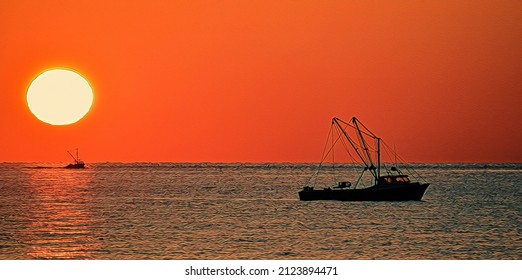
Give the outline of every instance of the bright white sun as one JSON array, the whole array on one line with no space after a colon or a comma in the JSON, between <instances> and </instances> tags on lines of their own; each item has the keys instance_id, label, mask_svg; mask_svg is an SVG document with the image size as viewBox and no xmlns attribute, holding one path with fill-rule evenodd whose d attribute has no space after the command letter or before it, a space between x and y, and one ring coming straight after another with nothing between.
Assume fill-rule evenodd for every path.
<instances>
[{"instance_id":1,"label":"bright white sun","mask_svg":"<svg viewBox=\"0 0 522 280\"><path fill-rule=\"evenodd\" d=\"M86 115L90 109L93 101L93 93L88 81L79 74L71 70L59 69L52 69L44 72L37 76L31 83L27 91L27 100L28 106L31 111L39 120L52 125L66 125L74 123L78 121Z\"/></svg>"}]
</instances>

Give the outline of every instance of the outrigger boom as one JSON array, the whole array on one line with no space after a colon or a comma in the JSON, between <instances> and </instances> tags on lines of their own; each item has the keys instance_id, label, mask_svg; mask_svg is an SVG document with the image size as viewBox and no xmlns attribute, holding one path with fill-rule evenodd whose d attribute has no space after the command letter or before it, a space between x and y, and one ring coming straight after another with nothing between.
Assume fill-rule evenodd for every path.
<instances>
[{"instance_id":1,"label":"outrigger boom","mask_svg":"<svg viewBox=\"0 0 522 280\"><path fill-rule=\"evenodd\" d=\"M381 139L374 134L368 129L354 116L351 120L352 124L345 122L338 118L334 117L331 122L336 125L337 129L339 129L351 145L359 157L365 165L366 169L369 170L375 179L375 182L377 182L380 175L380 141ZM377 142L376 156L377 160L377 167L375 167L366 142L364 139L363 134L376 140ZM364 156L359 151L359 149L353 140L349 136L345 130L339 123L342 123L355 129L357 133L358 139L360 143L363 148ZM359 125L363 127L366 131L362 131L359 126Z\"/></svg>"}]
</instances>

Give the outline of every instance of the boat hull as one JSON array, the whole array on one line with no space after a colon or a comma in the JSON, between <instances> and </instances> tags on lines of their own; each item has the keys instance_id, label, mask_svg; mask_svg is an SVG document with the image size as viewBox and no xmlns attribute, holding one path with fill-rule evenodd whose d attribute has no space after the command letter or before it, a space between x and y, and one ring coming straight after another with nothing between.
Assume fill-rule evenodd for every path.
<instances>
[{"instance_id":1,"label":"boat hull","mask_svg":"<svg viewBox=\"0 0 522 280\"><path fill-rule=\"evenodd\" d=\"M422 198L429 185L430 184L421 184L416 182L414 183L387 185L386 186L376 185L368 188L360 189L331 189L329 188L321 190L315 190L311 188L306 188L299 192L299 198L304 201L321 200L359 201L420 201Z\"/></svg>"},{"instance_id":2,"label":"boat hull","mask_svg":"<svg viewBox=\"0 0 522 280\"><path fill-rule=\"evenodd\" d=\"M83 163L78 163L74 164L69 164L63 168L72 169L81 169L85 168L85 164Z\"/></svg>"}]
</instances>

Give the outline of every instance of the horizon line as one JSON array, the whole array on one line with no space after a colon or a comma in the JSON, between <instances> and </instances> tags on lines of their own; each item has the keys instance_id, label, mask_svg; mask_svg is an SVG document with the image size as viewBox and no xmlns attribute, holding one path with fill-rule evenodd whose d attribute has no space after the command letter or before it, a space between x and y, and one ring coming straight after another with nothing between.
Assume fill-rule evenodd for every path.
<instances>
[{"instance_id":1,"label":"horizon line","mask_svg":"<svg viewBox=\"0 0 522 280\"><path fill-rule=\"evenodd\" d=\"M296 161L294 162L288 161L222 161L95 161L91 162L86 162L87 165L92 164L117 163L126 164L144 164L142 163L151 164L214 164L287 164L321 164L321 162L305 161ZM507 162L485 161L481 162L461 161L427 161L425 162L415 161L409 162L401 162L397 163L391 162L380 162L383 164L522 164L522 162ZM43 163L60 164L70 162L68 161L0 161L0 164L11 163ZM346 162L336 162L336 164L353 164L357 165L360 163ZM323 164L331 164L331 162L323 162Z\"/></svg>"}]
</instances>

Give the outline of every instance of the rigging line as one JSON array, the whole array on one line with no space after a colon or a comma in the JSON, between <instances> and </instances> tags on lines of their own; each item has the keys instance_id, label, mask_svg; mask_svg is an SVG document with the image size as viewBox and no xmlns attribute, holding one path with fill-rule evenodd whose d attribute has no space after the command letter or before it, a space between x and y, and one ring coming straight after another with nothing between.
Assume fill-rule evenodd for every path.
<instances>
[{"instance_id":1,"label":"rigging line","mask_svg":"<svg viewBox=\"0 0 522 280\"><path fill-rule=\"evenodd\" d=\"M354 149L356 153L359 157L365 164L368 168L370 168L359 151L358 147L354 144L354 142L348 135L344 129L342 129L342 128L338 121L340 119L334 118L333 117L332 123L333 121L336 125L336 128L342 132L342 135L344 135L346 139ZM350 127L352 127L351 125Z\"/></svg>"},{"instance_id":2,"label":"rigging line","mask_svg":"<svg viewBox=\"0 0 522 280\"><path fill-rule=\"evenodd\" d=\"M391 161L393 157L394 161L393 162L397 165L399 162L403 164L406 164L406 160L405 162L398 154L394 148L393 151L392 155L390 155L390 152L391 148L387 143L383 141L384 142L384 146L387 153ZM397 160L398 158L399 160L399 161Z\"/></svg>"},{"instance_id":3,"label":"rigging line","mask_svg":"<svg viewBox=\"0 0 522 280\"><path fill-rule=\"evenodd\" d=\"M388 158L389 159L391 160L393 158L391 154L390 156L390 151L389 147L385 141L381 140L381 143L386 154Z\"/></svg>"},{"instance_id":4,"label":"rigging line","mask_svg":"<svg viewBox=\"0 0 522 280\"><path fill-rule=\"evenodd\" d=\"M360 176L361 178L365 171L369 171L372 177L376 179L376 172L374 169L370 168L370 166L363 156L362 156L360 152L359 153L360 144L353 141L343 129L342 131L342 127L337 123L337 126L336 126L338 133L344 135L345 137L341 139L348 141L352 147L355 151L359 158L365 166L365 170L362 171ZM353 126L349 126L352 128L356 130L357 129ZM357 185L358 184L363 181L359 180L358 181ZM348 152L350 150L346 148L345 148ZM355 164L354 162L354 166L355 168ZM355 172L359 173L358 171Z\"/></svg>"},{"instance_id":5,"label":"rigging line","mask_svg":"<svg viewBox=\"0 0 522 280\"><path fill-rule=\"evenodd\" d=\"M332 169L333 181L334 186L336 181L335 170L335 150L334 146L333 133L331 134L332 152Z\"/></svg>"},{"instance_id":6,"label":"rigging line","mask_svg":"<svg viewBox=\"0 0 522 280\"><path fill-rule=\"evenodd\" d=\"M354 117L352 121L356 127L356 133L361 144L364 148L364 151L368 161L368 167L370 172L374 177L377 181L378 179L378 175L374 164L373 163L371 156L366 143L359 127L357 119Z\"/></svg>"},{"instance_id":7,"label":"rigging line","mask_svg":"<svg viewBox=\"0 0 522 280\"><path fill-rule=\"evenodd\" d=\"M350 152L350 148L349 150L347 143L345 142L347 141L342 138L341 137L341 142L345 150L350 157L352 161L352 163L355 163L355 159Z\"/></svg>"},{"instance_id":8,"label":"rigging line","mask_svg":"<svg viewBox=\"0 0 522 280\"><path fill-rule=\"evenodd\" d=\"M361 124L366 130L367 131L361 131L363 134L372 138L379 138L374 134L360 122L357 118L354 117L351 119L353 123L354 118L355 119L357 123ZM357 129L354 125L348 122L346 122L340 119L336 118L338 121L354 129Z\"/></svg>"},{"instance_id":9,"label":"rigging line","mask_svg":"<svg viewBox=\"0 0 522 280\"><path fill-rule=\"evenodd\" d=\"M369 152L368 147L365 140L363 136L356 120L356 118L353 118L353 122L356 128L356 134L358 138L358 139L362 146L369 163L371 164L369 165L373 165L373 163L371 159L371 156Z\"/></svg>"},{"instance_id":10,"label":"rigging line","mask_svg":"<svg viewBox=\"0 0 522 280\"><path fill-rule=\"evenodd\" d=\"M332 153L334 148L334 147L341 138L341 137L339 134L336 139L330 147L330 148L327 152L323 157L321 161L322 164L326 158L327 158L331 151ZM330 134L329 135L329 136L328 136L325 148L325 150L328 143L329 138Z\"/></svg>"},{"instance_id":11,"label":"rigging line","mask_svg":"<svg viewBox=\"0 0 522 280\"><path fill-rule=\"evenodd\" d=\"M346 143L344 141L343 144L350 157L350 158L352 161L352 168L354 173L359 175L355 183L354 184L354 189L356 189L360 186L365 187L365 185L362 179L363 175L364 177L365 170L364 168L361 172L360 168L357 168L361 165L356 162L356 158L350 153Z\"/></svg>"},{"instance_id":12,"label":"rigging line","mask_svg":"<svg viewBox=\"0 0 522 280\"><path fill-rule=\"evenodd\" d=\"M349 150L346 145L345 141L341 136L341 131L340 133L339 128L336 127L336 131L338 136L340 137L341 143L345 149L345 150L349 152Z\"/></svg>"},{"instance_id":13,"label":"rigging line","mask_svg":"<svg viewBox=\"0 0 522 280\"><path fill-rule=\"evenodd\" d=\"M357 165L355 157L350 153L350 149L348 149L348 145L347 144L343 138L341 138L341 142L345 150L349 156L349 157L352 162L351 166L352 166L353 171L356 173L360 172L359 171L357 168Z\"/></svg>"},{"instance_id":14,"label":"rigging line","mask_svg":"<svg viewBox=\"0 0 522 280\"><path fill-rule=\"evenodd\" d=\"M322 166L325 160L328 156L331 151L332 151L333 147L338 140L339 140L340 136L336 139L334 144L333 144L327 152L328 143L331 133L333 136L333 129L331 124L328 135L326 139L327 139L324 146L323 151L321 158L321 160L314 173L310 178L307 183L308 185L315 178L313 186L315 186L317 183L318 176Z\"/></svg>"},{"instance_id":15,"label":"rigging line","mask_svg":"<svg viewBox=\"0 0 522 280\"><path fill-rule=\"evenodd\" d=\"M381 140L382 148L386 154L388 159L392 160L392 155L390 155L390 151L389 147L385 141ZM387 164L381 161L381 164L388 175L392 175L391 171L389 170ZM395 160L395 162L390 165L397 167L397 163ZM381 154L382 156L382 153Z\"/></svg>"},{"instance_id":16,"label":"rigging line","mask_svg":"<svg viewBox=\"0 0 522 280\"><path fill-rule=\"evenodd\" d=\"M326 153L323 157L318 167L316 174L313 174L317 177L315 177L314 186L316 184L320 170L324 164L324 163L326 159L330 154L330 153L334 154L334 150L335 146L340 139L342 140L342 138L338 135L337 137ZM328 137L327 139L327 143L328 145L328 141L330 137ZM333 137L333 132L332 135Z\"/></svg>"},{"instance_id":17,"label":"rigging line","mask_svg":"<svg viewBox=\"0 0 522 280\"><path fill-rule=\"evenodd\" d=\"M354 120L364 128L368 133L367 135L373 138L378 138L375 134L368 129L364 124L354 117L353 120Z\"/></svg>"},{"instance_id":18,"label":"rigging line","mask_svg":"<svg viewBox=\"0 0 522 280\"><path fill-rule=\"evenodd\" d=\"M426 181L412 166L411 168L411 164L406 163L406 162L403 158L398 155L397 156L402 163L404 164L404 168L411 174L420 181L426 182Z\"/></svg>"},{"instance_id":19,"label":"rigging line","mask_svg":"<svg viewBox=\"0 0 522 280\"><path fill-rule=\"evenodd\" d=\"M364 187L365 187L364 182L363 183L362 178L364 174L364 172L360 172L359 176L355 184L354 185L354 189L356 189L359 185L360 184Z\"/></svg>"},{"instance_id":20,"label":"rigging line","mask_svg":"<svg viewBox=\"0 0 522 280\"><path fill-rule=\"evenodd\" d=\"M396 147L394 144L393 154L394 152L394 162L397 163L397 154Z\"/></svg>"},{"instance_id":21,"label":"rigging line","mask_svg":"<svg viewBox=\"0 0 522 280\"><path fill-rule=\"evenodd\" d=\"M319 163L322 163L324 161L326 149L328 147L328 143L330 136L332 133L332 128L331 125L328 133L327 139L324 146L323 151L321 158L321 162Z\"/></svg>"},{"instance_id":22,"label":"rigging line","mask_svg":"<svg viewBox=\"0 0 522 280\"><path fill-rule=\"evenodd\" d=\"M348 149L348 145L346 142L347 140L343 137L342 136L342 130L337 126L335 126L335 131L336 133L331 132L331 133L327 139L331 139L332 146L331 146L330 150L328 150L327 154L323 156L323 164L325 159L327 158L329 153L332 153L332 172L334 183L334 185L337 181L335 164L336 166L335 157L335 145L336 147L339 141L340 141L345 150L349 156L352 162L352 166L353 170L357 173L357 170L354 156L350 153L350 149ZM332 127L332 132L333 130L334 124L332 124L331 129Z\"/></svg>"},{"instance_id":23,"label":"rigging line","mask_svg":"<svg viewBox=\"0 0 522 280\"><path fill-rule=\"evenodd\" d=\"M317 183L317 178L319 175L319 171L321 170L321 166L323 163L325 156L326 148L328 145L328 139L330 136L330 134L332 131L331 127L330 130L328 132L328 137L326 138L326 142L324 145L323 152L321 155L321 160L315 169L314 173L312 175L308 180L306 184L309 185L310 185L311 181L314 180L313 187L314 185L314 188Z\"/></svg>"},{"instance_id":24,"label":"rigging line","mask_svg":"<svg viewBox=\"0 0 522 280\"><path fill-rule=\"evenodd\" d=\"M379 142L382 140L372 132L361 122L355 117L353 116L352 121L356 127L357 134L359 139L363 145L365 149L366 154L370 163L373 168L370 170L372 174L377 181L380 174L380 167L381 163L380 158L380 147ZM368 144L364 138L363 133L373 139L377 141L376 148L368 148ZM370 153L370 149L374 153L376 153L375 157L377 162L377 167L376 170ZM362 128L364 129L360 129L359 124Z\"/></svg>"},{"instance_id":25,"label":"rigging line","mask_svg":"<svg viewBox=\"0 0 522 280\"><path fill-rule=\"evenodd\" d=\"M339 142L340 137L339 137L335 140L334 144L332 144L326 153L327 154L324 154L321 160L320 165L321 166L329 155L330 155L331 152L333 152L334 147L337 142L338 140ZM327 143L328 145L328 142Z\"/></svg>"},{"instance_id":26,"label":"rigging line","mask_svg":"<svg viewBox=\"0 0 522 280\"><path fill-rule=\"evenodd\" d=\"M410 167L411 165L412 164L408 164L398 153L394 152L395 158L399 160L399 163L401 163L408 173L412 174L415 177L419 179L419 181L426 181L414 168ZM385 145L388 149L392 149L391 148L386 142Z\"/></svg>"},{"instance_id":27,"label":"rigging line","mask_svg":"<svg viewBox=\"0 0 522 280\"><path fill-rule=\"evenodd\" d=\"M366 187L366 185L363 180L362 181L365 171L366 170L361 170L357 167L359 167L361 163L365 165L366 167L366 163L361 158L362 162L358 162L357 161L355 157L350 152L350 150L346 141L350 141L348 139L341 137L341 142L345 150L349 156L352 162L352 167L353 171L355 174L359 174L357 179L354 185L354 189L357 189L359 186ZM341 133L339 128L337 128L337 132L340 134ZM359 144L358 146L357 143L352 143L355 144L360 148L361 148ZM368 170L368 168L365 169Z\"/></svg>"},{"instance_id":28,"label":"rigging line","mask_svg":"<svg viewBox=\"0 0 522 280\"><path fill-rule=\"evenodd\" d=\"M350 152L346 143L346 141L342 136L342 134L339 127L334 125L333 121L331 127L333 131L334 126L337 138L333 142L334 133L332 133L332 144L331 148L332 156L332 172L334 181L334 185L337 181L335 167L335 156L334 158L335 151L335 147L339 141L340 141L343 146L345 150L349 155L352 160L352 163L354 163L354 159Z\"/></svg>"}]
</instances>

